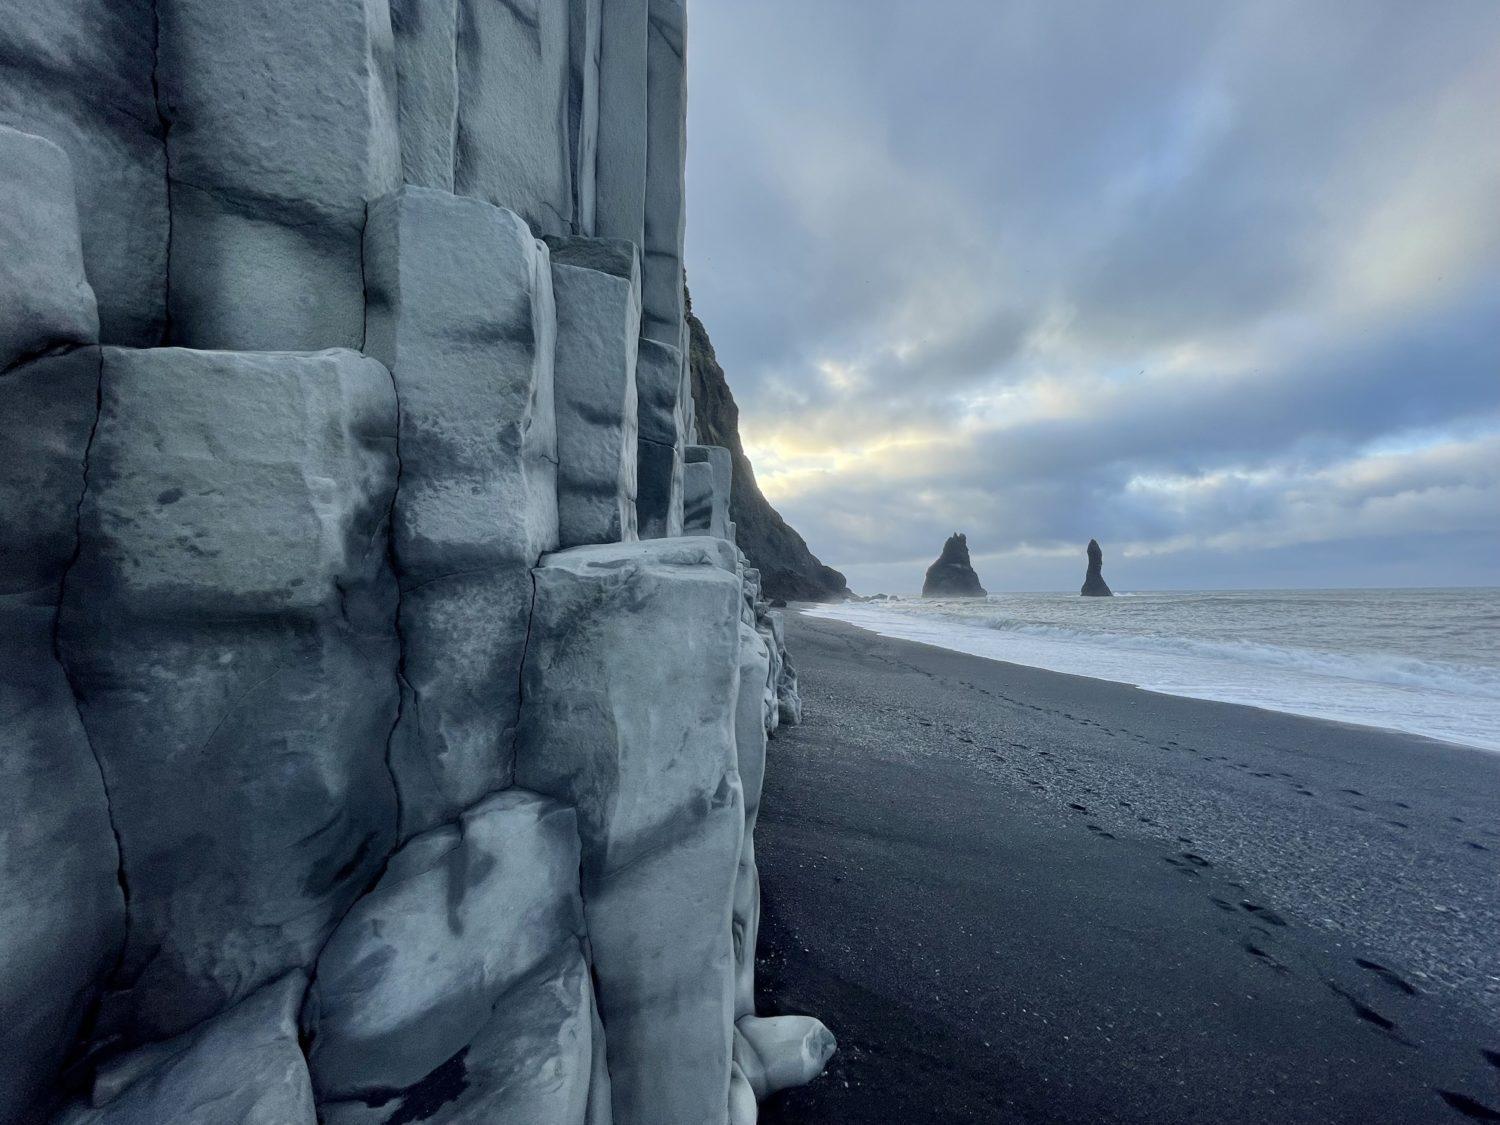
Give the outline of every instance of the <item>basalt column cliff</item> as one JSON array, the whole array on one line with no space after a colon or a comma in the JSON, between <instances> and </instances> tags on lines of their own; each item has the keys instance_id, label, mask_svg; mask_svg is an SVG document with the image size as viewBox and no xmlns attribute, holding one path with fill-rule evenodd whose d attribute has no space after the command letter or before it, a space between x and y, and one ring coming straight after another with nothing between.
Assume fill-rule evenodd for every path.
<instances>
[{"instance_id":1,"label":"basalt column cliff","mask_svg":"<svg viewBox=\"0 0 1500 1125\"><path fill-rule=\"evenodd\" d=\"M728 451L695 445L682 274L686 24L679 0L0 0L0 1007L0 1123L270 1125L496 1121L551 1125L752 1123L759 1097L817 1074L834 1044L814 1018L756 1016L752 984L759 903L753 836L769 732L801 712L780 629L732 537Z\"/></svg>"}]
</instances>

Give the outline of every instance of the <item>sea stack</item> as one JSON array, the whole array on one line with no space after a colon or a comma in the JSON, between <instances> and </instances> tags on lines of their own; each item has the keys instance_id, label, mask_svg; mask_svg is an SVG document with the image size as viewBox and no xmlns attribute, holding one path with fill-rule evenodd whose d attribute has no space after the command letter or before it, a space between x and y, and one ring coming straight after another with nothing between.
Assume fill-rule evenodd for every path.
<instances>
[{"instance_id":1,"label":"sea stack","mask_svg":"<svg viewBox=\"0 0 1500 1125\"><path fill-rule=\"evenodd\" d=\"M954 533L945 543L940 557L927 569L922 593L924 597L985 597L986 593L972 567L966 537L963 533Z\"/></svg>"},{"instance_id":2,"label":"sea stack","mask_svg":"<svg viewBox=\"0 0 1500 1125\"><path fill-rule=\"evenodd\" d=\"M1112 592L1102 576L1102 550L1096 539L1091 539L1087 547L1088 567L1085 580L1081 590L1081 595L1087 597L1111 597Z\"/></svg>"}]
</instances>

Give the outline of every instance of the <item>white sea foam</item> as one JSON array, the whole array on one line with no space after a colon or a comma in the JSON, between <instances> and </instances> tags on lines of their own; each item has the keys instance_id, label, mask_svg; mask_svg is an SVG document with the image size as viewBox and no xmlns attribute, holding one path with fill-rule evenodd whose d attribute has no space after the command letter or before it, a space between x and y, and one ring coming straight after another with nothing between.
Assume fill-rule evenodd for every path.
<instances>
[{"instance_id":1,"label":"white sea foam","mask_svg":"<svg viewBox=\"0 0 1500 1125\"><path fill-rule=\"evenodd\" d=\"M973 601L907 599L816 608L809 613L845 620L880 633L1008 662L1136 685L1151 691L1234 703L1410 733L1500 750L1500 590L1270 591L1223 593L1141 593L1113 599L1086 599L1056 595L997 595Z\"/></svg>"}]
</instances>

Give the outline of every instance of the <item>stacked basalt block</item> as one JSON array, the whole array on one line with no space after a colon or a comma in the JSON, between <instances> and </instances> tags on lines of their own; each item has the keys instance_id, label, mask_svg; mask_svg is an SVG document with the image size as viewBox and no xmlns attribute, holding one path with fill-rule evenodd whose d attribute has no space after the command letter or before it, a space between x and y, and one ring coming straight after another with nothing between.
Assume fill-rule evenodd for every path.
<instances>
[{"instance_id":1,"label":"stacked basalt block","mask_svg":"<svg viewBox=\"0 0 1500 1125\"><path fill-rule=\"evenodd\" d=\"M752 841L769 733L798 712L781 630L733 542L724 452L695 447L684 347L682 254L686 28L683 0L0 0L0 713L0 1121L247 1125L488 1120L589 1125L753 1121L757 1097L818 1073L834 1043L814 1019L754 1015L753 970L759 899Z\"/></svg>"}]
</instances>

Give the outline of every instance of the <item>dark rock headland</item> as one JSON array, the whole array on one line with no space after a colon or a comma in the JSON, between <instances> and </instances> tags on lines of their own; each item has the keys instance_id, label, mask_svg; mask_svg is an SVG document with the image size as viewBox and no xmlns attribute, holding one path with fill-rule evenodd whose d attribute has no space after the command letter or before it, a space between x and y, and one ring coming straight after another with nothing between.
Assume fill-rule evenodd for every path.
<instances>
[{"instance_id":1,"label":"dark rock headland","mask_svg":"<svg viewBox=\"0 0 1500 1125\"><path fill-rule=\"evenodd\" d=\"M687 306L692 383L699 443L729 448L733 469L730 516L736 528L736 542L760 574L764 596L789 601L839 601L849 595L844 575L818 561L803 539L766 500L756 482L753 467L744 452L738 430L739 411L705 326L692 312L690 299Z\"/></svg>"}]
</instances>

